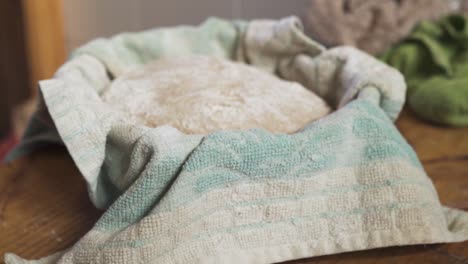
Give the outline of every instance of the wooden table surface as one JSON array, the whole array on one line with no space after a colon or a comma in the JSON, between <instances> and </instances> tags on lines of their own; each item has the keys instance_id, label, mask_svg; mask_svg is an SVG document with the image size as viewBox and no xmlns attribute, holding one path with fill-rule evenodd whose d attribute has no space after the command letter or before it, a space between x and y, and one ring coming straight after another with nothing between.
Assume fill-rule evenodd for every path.
<instances>
[{"instance_id":1,"label":"wooden table surface","mask_svg":"<svg viewBox=\"0 0 468 264\"><path fill-rule=\"evenodd\" d=\"M93 207L88 198L85 183L65 149L59 147L55 147L18 160L14 162L0 166L0 257L6 252L14 252L25 258L38 258L69 247L89 230L102 213ZM433 180L443 204L468 209L468 128L447 128L435 126L421 121L408 111L404 111L396 124L408 141L416 150L428 174ZM320 263L438 263L468 263L468 242L462 243L395 247L348 253L319 257L288 262L290 264Z\"/></svg>"}]
</instances>

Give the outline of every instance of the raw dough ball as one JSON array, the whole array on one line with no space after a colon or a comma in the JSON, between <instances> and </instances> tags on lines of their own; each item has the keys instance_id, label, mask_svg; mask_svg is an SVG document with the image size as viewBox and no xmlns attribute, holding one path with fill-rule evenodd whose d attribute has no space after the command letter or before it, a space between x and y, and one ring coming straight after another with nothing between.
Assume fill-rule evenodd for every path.
<instances>
[{"instance_id":1,"label":"raw dough ball","mask_svg":"<svg viewBox=\"0 0 468 264\"><path fill-rule=\"evenodd\" d=\"M282 80L269 73L248 65L217 58L199 55L195 56L161 59L130 72L116 79L102 95L103 100L122 112L129 121L135 124L153 127L164 125L170 125L188 134L205 134L218 130L225 130L261 128L277 133L291 133L295 132L311 122L329 113L330 109L326 103L312 92L297 83Z\"/></svg>"}]
</instances>

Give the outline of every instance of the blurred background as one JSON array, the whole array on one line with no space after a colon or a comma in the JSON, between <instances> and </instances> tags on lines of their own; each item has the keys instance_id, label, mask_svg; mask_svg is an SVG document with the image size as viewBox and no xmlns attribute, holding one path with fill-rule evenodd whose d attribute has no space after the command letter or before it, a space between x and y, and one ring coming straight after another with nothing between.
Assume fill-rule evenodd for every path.
<instances>
[{"instance_id":1,"label":"blurred background","mask_svg":"<svg viewBox=\"0 0 468 264\"><path fill-rule=\"evenodd\" d=\"M173 0L169 1L155 0L33 0L0 0L0 142L10 139L7 145L12 145L23 132L30 114L34 109L35 103L33 99L37 94L37 82L51 77L59 66L65 61L69 53L79 46L97 37L106 37L125 31L137 31L155 27L189 24L198 24L211 15L229 19L278 18L290 15L300 15L308 4L308 0L285 1L281 0L201 0L193 1ZM0 145L0 157L2 151Z\"/></svg>"}]
</instances>

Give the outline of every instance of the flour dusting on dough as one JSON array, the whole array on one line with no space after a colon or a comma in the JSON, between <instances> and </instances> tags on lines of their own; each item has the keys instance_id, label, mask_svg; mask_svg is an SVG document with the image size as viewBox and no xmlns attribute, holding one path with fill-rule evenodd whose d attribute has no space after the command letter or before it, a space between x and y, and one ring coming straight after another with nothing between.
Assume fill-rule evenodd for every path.
<instances>
[{"instance_id":1,"label":"flour dusting on dough","mask_svg":"<svg viewBox=\"0 0 468 264\"><path fill-rule=\"evenodd\" d=\"M130 72L116 79L102 95L103 100L118 110L132 123L152 127L163 125L170 125L188 134L205 134L218 130L224 130L262 128L275 133L291 133L295 132L311 122L329 113L331 109L322 99L298 83L286 81L252 66L213 57L193 56L161 59Z\"/></svg>"}]
</instances>

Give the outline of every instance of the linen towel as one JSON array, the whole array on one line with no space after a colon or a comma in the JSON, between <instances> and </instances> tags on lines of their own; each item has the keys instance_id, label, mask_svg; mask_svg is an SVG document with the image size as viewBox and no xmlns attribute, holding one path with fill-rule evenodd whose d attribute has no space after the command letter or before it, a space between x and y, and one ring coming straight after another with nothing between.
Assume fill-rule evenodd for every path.
<instances>
[{"instance_id":1,"label":"linen towel","mask_svg":"<svg viewBox=\"0 0 468 264\"><path fill-rule=\"evenodd\" d=\"M387 53L383 55L382 59L403 73L408 83L408 102L412 109L422 118L441 124L457 126L468 126L468 16L458 15L452 15L443 18L436 22L426 21L417 26L411 34L405 40L391 48Z\"/></svg>"},{"instance_id":2,"label":"linen towel","mask_svg":"<svg viewBox=\"0 0 468 264\"><path fill-rule=\"evenodd\" d=\"M277 21L262 20L230 22L212 18L199 27L180 27L120 35L108 40L98 40L77 51L74 57L59 70L53 79L40 83L41 95L60 138L88 183L91 199L96 206L107 210L93 228L72 247L49 258L30 263L269 263L355 250L397 245L462 241L468 239L468 214L441 206L432 183L425 173L416 155L391 122L397 118L404 102L406 86L399 72L358 50L346 47L327 50L304 35L299 19L292 17ZM270 133L262 129L242 131L219 131L205 136L184 134L169 126L150 128L130 125L100 100L99 93L116 77L130 69L162 56L190 53L209 54L251 64L290 80L298 81L327 100L337 111L291 135ZM41 140L27 142L10 157L26 152ZM5 257L6 263L27 263L12 254ZM28 137L35 135L32 128Z\"/></svg>"}]
</instances>

